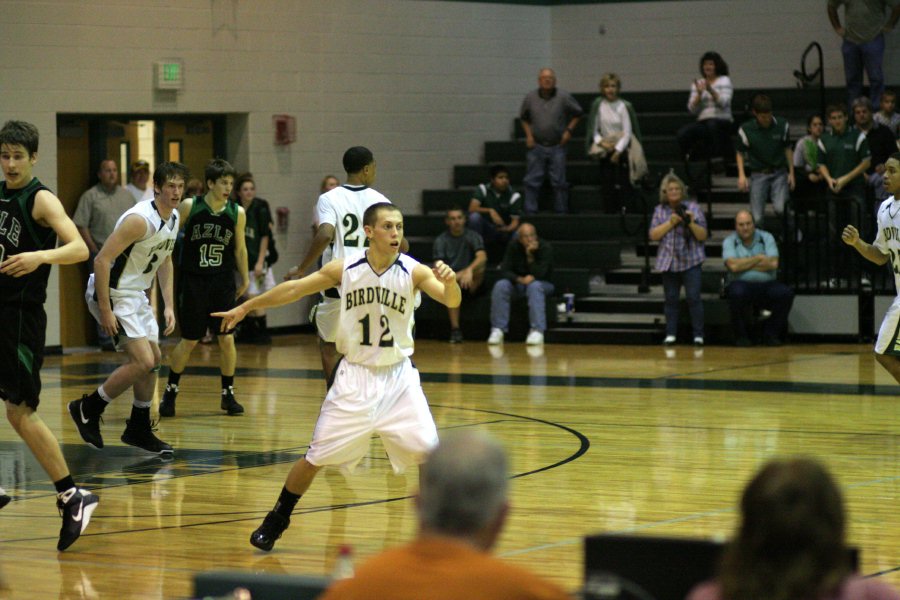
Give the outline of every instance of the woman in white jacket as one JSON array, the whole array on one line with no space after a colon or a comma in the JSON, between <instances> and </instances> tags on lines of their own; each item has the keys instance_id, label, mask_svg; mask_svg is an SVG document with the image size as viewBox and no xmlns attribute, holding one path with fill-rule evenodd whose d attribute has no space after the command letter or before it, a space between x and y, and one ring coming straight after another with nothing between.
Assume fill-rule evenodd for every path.
<instances>
[{"instance_id":1,"label":"woman in white jacket","mask_svg":"<svg viewBox=\"0 0 900 600\"><path fill-rule=\"evenodd\" d=\"M692 82L688 106L688 110L697 116L696 122L684 126L677 132L677 140L683 154L687 156L700 147L709 148L709 158L713 159L715 165L723 165L725 158L733 156L734 152L731 141L732 120L731 103L733 92L733 86L729 76L728 66L718 53L709 51L700 58L700 72L702 77Z\"/></svg>"}]
</instances>

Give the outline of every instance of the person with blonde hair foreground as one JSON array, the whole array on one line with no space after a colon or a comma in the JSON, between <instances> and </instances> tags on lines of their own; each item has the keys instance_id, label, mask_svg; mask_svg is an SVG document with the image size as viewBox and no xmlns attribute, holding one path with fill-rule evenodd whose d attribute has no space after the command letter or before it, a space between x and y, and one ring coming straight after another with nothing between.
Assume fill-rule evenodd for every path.
<instances>
[{"instance_id":1,"label":"person with blonde hair foreground","mask_svg":"<svg viewBox=\"0 0 900 600\"><path fill-rule=\"evenodd\" d=\"M562 600L570 597L561 588L528 572L488 555L503 529L509 509L507 459L501 446L485 434L474 431L447 433L421 467L420 490L416 498L419 532L415 540L404 546L386 551L364 563L353 578L340 581L331 586L321 598L325 600L419 600L480 599Z\"/></svg>"},{"instance_id":2,"label":"person with blonde hair foreground","mask_svg":"<svg viewBox=\"0 0 900 600\"><path fill-rule=\"evenodd\" d=\"M900 600L900 594L889 586L872 578L863 578L853 574L845 539L845 515L841 493L835 481L823 465L812 459L802 457L768 462L745 488L741 501L741 521L735 538L726 549L718 579L698 586L688 595L688 600L792 600L798 599L823 600Z\"/></svg>"}]
</instances>

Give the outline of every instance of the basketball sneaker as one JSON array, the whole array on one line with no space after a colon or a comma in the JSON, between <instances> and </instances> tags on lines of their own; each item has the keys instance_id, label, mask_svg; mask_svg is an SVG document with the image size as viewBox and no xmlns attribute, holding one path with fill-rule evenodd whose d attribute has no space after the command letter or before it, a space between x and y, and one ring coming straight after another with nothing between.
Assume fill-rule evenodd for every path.
<instances>
[{"instance_id":1,"label":"basketball sneaker","mask_svg":"<svg viewBox=\"0 0 900 600\"><path fill-rule=\"evenodd\" d=\"M290 520L279 514L271 510L266 516L262 524L251 534L250 543L261 550L268 551L272 550L276 541L281 537L283 533L290 525Z\"/></svg>"},{"instance_id":2,"label":"basketball sneaker","mask_svg":"<svg viewBox=\"0 0 900 600\"><path fill-rule=\"evenodd\" d=\"M81 399L73 401L68 404L68 411L75 424L82 439L89 445L97 449L102 449L104 445L100 429L100 424L103 420L100 414L91 414L85 411L85 400L88 395L83 395Z\"/></svg>"},{"instance_id":3,"label":"basketball sneaker","mask_svg":"<svg viewBox=\"0 0 900 600\"><path fill-rule=\"evenodd\" d=\"M99 498L85 489L77 489L65 504L61 499L57 498L57 506L63 521L57 547L59 551L63 551L73 544L88 526L91 516L99 502Z\"/></svg>"},{"instance_id":4,"label":"basketball sneaker","mask_svg":"<svg viewBox=\"0 0 900 600\"><path fill-rule=\"evenodd\" d=\"M136 447L148 452L155 454L171 454L174 452L173 447L156 437L149 426L143 427L137 424L132 425L133 420L126 420L126 428L121 437L122 442Z\"/></svg>"},{"instance_id":5,"label":"basketball sneaker","mask_svg":"<svg viewBox=\"0 0 900 600\"><path fill-rule=\"evenodd\" d=\"M234 393L233 386L229 386L222 390L220 407L222 410L226 410L228 415L233 416L241 415L245 412L243 406L234 399Z\"/></svg>"},{"instance_id":6,"label":"basketball sneaker","mask_svg":"<svg viewBox=\"0 0 900 600\"><path fill-rule=\"evenodd\" d=\"M161 417L171 417L175 416L175 405L176 399L179 389L177 384L167 384L159 407L159 413Z\"/></svg>"},{"instance_id":7,"label":"basketball sneaker","mask_svg":"<svg viewBox=\"0 0 900 600\"><path fill-rule=\"evenodd\" d=\"M0 486L0 510L11 501L11 497L7 495L4 489Z\"/></svg>"}]
</instances>

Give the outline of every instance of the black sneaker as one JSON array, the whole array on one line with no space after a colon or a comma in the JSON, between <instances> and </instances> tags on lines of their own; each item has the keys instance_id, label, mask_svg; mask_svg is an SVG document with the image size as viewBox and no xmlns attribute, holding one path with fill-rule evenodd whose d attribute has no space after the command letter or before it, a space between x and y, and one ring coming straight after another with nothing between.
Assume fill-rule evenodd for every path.
<instances>
[{"instance_id":1,"label":"black sneaker","mask_svg":"<svg viewBox=\"0 0 900 600\"><path fill-rule=\"evenodd\" d=\"M126 419L126 428L121 437L121 441L128 444L154 454L172 454L174 451L171 445L164 442L155 436L150 428L145 429L130 426L131 421Z\"/></svg>"},{"instance_id":2,"label":"black sneaker","mask_svg":"<svg viewBox=\"0 0 900 600\"><path fill-rule=\"evenodd\" d=\"M102 449L104 445L100 429L100 425L102 418L101 414L91 415L85 413L84 406L87 395L83 395L81 399L73 401L68 404L68 408L70 415L74 422L82 439L89 445L97 449Z\"/></svg>"},{"instance_id":3,"label":"black sneaker","mask_svg":"<svg viewBox=\"0 0 900 600\"><path fill-rule=\"evenodd\" d=\"M271 510L266 516L262 524L251 534L250 543L254 546L265 551L271 551L275 543L289 526L290 520Z\"/></svg>"},{"instance_id":4,"label":"black sneaker","mask_svg":"<svg viewBox=\"0 0 900 600\"><path fill-rule=\"evenodd\" d=\"M449 341L451 343L460 343L463 341L463 337L462 333L460 329L451 329Z\"/></svg>"},{"instance_id":5,"label":"black sneaker","mask_svg":"<svg viewBox=\"0 0 900 600\"><path fill-rule=\"evenodd\" d=\"M58 497L57 506L63 521L57 547L59 551L64 551L75 542L88 525L92 514L99 502L99 498L85 489L77 489L75 494L64 505Z\"/></svg>"},{"instance_id":6,"label":"black sneaker","mask_svg":"<svg viewBox=\"0 0 900 600\"><path fill-rule=\"evenodd\" d=\"M229 416L235 416L244 414L244 407L234 399L233 387L231 386L222 390L220 407L222 410L226 410Z\"/></svg>"},{"instance_id":7,"label":"black sneaker","mask_svg":"<svg viewBox=\"0 0 900 600\"><path fill-rule=\"evenodd\" d=\"M7 495L5 491L1 487L0 490L0 509L1 509L5 506L11 501L11 497Z\"/></svg>"},{"instance_id":8,"label":"black sneaker","mask_svg":"<svg viewBox=\"0 0 900 600\"><path fill-rule=\"evenodd\" d=\"M159 407L159 413L161 417L171 417L175 416L175 402L179 389L177 384L167 384Z\"/></svg>"}]
</instances>

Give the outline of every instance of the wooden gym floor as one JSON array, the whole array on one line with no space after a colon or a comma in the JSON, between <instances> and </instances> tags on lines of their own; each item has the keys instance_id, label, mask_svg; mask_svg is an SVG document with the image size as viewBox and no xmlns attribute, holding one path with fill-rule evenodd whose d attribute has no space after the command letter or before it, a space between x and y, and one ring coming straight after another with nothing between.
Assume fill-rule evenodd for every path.
<instances>
[{"instance_id":1,"label":"wooden gym floor","mask_svg":"<svg viewBox=\"0 0 900 600\"><path fill-rule=\"evenodd\" d=\"M513 465L512 513L496 554L576 590L582 578L582 535L600 532L727 538L735 525L737 496L745 482L763 462L775 456L807 454L825 461L842 485L850 514L849 539L862 549L861 569L900 588L900 535L899 386L877 366L867 345L800 345L771 349L547 345L541 353L516 342L494 352L481 340L454 345L428 340L418 342L415 360L440 431L473 426L489 431L508 448ZM301 501L290 527L271 554L251 548L247 537L274 503L290 465L304 453L325 391L313 334L277 337L272 347L239 346L236 397L247 409L243 417L227 417L219 410L218 349L199 345L181 382L176 417L161 422L160 437L176 447L174 459L166 463L119 442L132 397L123 395L107 409L103 431L107 447L99 452L82 443L66 412L66 402L94 389L122 358L113 354L89 353L47 358L40 414L59 438L76 480L102 498L86 534L66 553L55 552L59 523L52 484L8 425L0 427L0 483L15 499L0 512L0 571L8 583L7 598L152 599L190 597L194 572L211 569L238 569L272 573L328 574L339 544L352 543L359 560L413 537L416 472L394 477L378 440L353 476L325 469Z\"/></svg>"}]
</instances>

